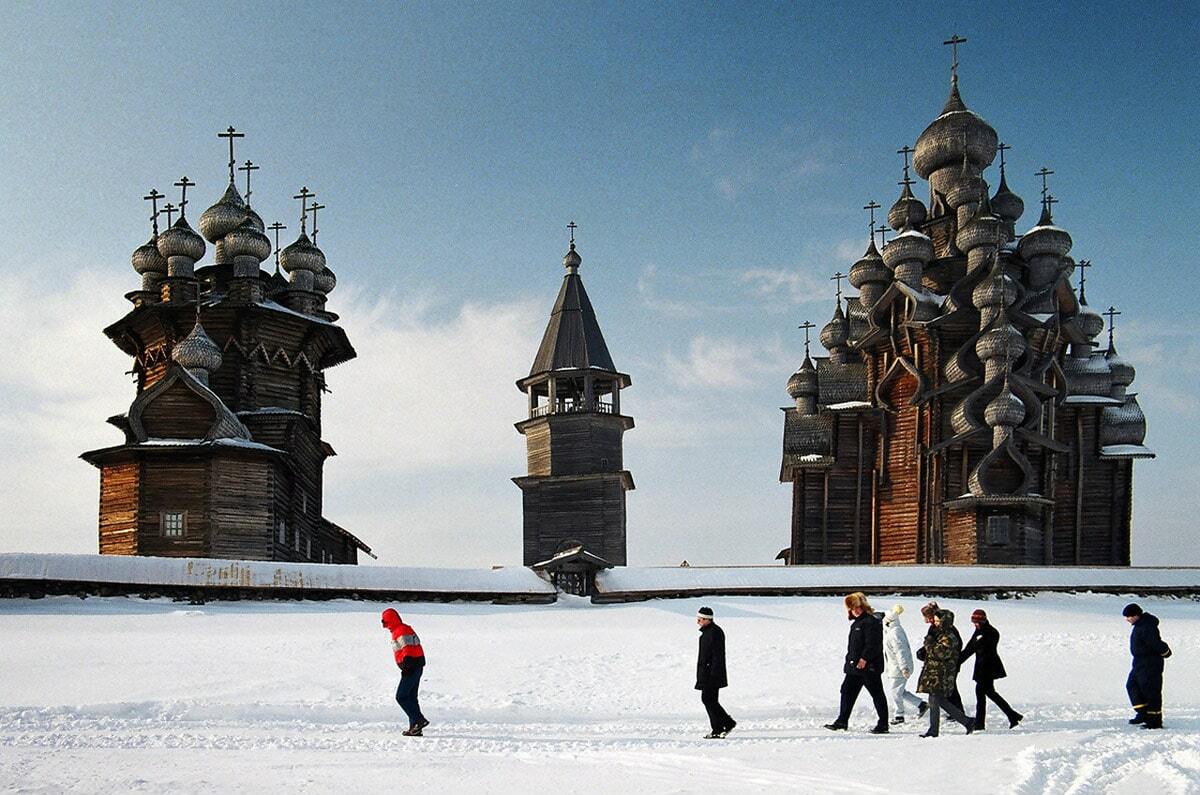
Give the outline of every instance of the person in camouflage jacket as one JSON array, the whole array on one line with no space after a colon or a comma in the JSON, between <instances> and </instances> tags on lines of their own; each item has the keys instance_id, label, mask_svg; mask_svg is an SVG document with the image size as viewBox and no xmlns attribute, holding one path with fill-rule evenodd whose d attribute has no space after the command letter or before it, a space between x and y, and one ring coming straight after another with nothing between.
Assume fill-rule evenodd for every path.
<instances>
[{"instance_id":1,"label":"person in camouflage jacket","mask_svg":"<svg viewBox=\"0 0 1200 795\"><path fill-rule=\"evenodd\" d=\"M951 611L938 609L934 615L931 630L925 637L923 648L924 665L918 681L917 692L928 694L930 723L928 731L921 737L935 737L939 735L941 709L945 710L949 716L964 726L968 734L974 730L974 724L961 709L948 700L949 694L955 690L961 650L961 641L954 629L954 616Z\"/></svg>"}]
</instances>

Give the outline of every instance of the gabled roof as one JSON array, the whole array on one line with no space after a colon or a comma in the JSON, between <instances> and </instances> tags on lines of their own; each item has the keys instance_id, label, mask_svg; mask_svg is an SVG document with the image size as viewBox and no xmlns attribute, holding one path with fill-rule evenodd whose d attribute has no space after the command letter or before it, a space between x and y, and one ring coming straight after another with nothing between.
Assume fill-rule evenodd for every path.
<instances>
[{"instance_id":1,"label":"gabled roof","mask_svg":"<svg viewBox=\"0 0 1200 795\"><path fill-rule=\"evenodd\" d=\"M530 375L556 370L595 368L615 373L616 369L609 353L593 309L578 273L569 273L565 276L540 346L530 371Z\"/></svg>"}]
</instances>

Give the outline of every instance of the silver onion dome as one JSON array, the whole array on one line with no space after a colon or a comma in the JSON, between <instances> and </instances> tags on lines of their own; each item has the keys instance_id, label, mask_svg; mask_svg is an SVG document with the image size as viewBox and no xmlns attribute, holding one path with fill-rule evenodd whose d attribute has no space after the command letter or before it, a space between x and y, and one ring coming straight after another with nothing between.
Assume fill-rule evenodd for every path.
<instances>
[{"instance_id":1,"label":"silver onion dome","mask_svg":"<svg viewBox=\"0 0 1200 795\"><path fill-rule=\"evenodd\" d=\"M999 359L1014 361L1020 357L1025 351L1027 346L1024 336L1016 329L1007 323L1005 323L985 333L977 342L975 348L977 356L982 360Z\"/></svg>"},{"instance_id":2,"label":"silver onion dome","mask_svg":"<svg viewBox=\"0 0 1200 795\"><path fill-rule=\"evenodd\" d=\"M1054 225L1047 207L1043 212L1038 224L1021 238L1018 244L1018 249L1022 258L1028 261L1034 257L1042 255L1063 256L1070 250L1073 241L1066 231Z\"/></svg>"},{"instance_id":3,"label":"silver onion dome","mask_svg":"<svg viewBox=\"0 0 1200 795\"><path fill-rule=\"evenodd\" d=\"M314 275L314 290L327 295L335 289L337 283L336 276L330 267L326 266L323 270Z\"/></svg>"},{"instance_id":4,"label":"silver onion dome","mask_svg":"<svg viewBox=\"0 0 1200 795\"><path fill-rule=\"evenodd\" d=\"M322 251L310 240L305 232L301 232L297 240L283 249L280 253L280 266L290 274L298 270L309 271L316 275L326 267L326 260Z\"/></svg>"},{"instance_id":5,"label":"silver onion dome","mask_svg":"<svg viewBox=\"0 0 1200 795\"><path fill-rule=\"evenodd\" d=\"M830 352L846 347L849 333L849 324L839 300L832 318L822 329L819 336L822 345Z\"/></svg>"},{"instance_id":6,"label":"silver onion dome","mask_svg":"<svg viewBox=\"0 0 1200 795\"><path fill-rule=\"evenodd\" d=\"M1000 182L996 194L992 197L991 202L994 213L1008 223L1015 223L1023 213L1024 209L1023 200L1008 188L1005 176L1002 171Z\"/></svg>"},{"instance_id":7,"label":"silver onion dome","mask_svg":"<svg viewBox=\"0 0 1200 795\"><path fill-rule=\"evenodd\" d=\"M997 266L980 283L976 285L972 292L972 303L976 308L989 307L1009 307L1016 301L1019 292L1017 284Z\"/></svg>"},{"instance_id":8,"label":"silver onion dome","mask_svg":"<svg viewBox=\"0 0 1200 795\"><path fill-rule=\"evenodd\" d=\"M568 252L563 258L563 265L569 272L579 268L582 261L581 257L576 250L572 241Z\"/></svg>"},{"instance_id":9,"label":"silver onion dome","mask_svg":"<svg viewBox=\"0 0 1200 795\"><path fill-rule=\"evenodd\" d=\"M193 230L187 222L185 218L181 216L173 225L158 236L156 244L159 252L164 258L181 257L195 261L203 257L206 248L204 239Z\"/></svg>"},{"instance_id":10,"label":"silver onion dome","mask_svg":"<svg viewBox=\"0 0 1200 795\"><path fill-rule=\"evenodd\" d=\"M916 229L925 222L927 215L927 210L924 204L912 194L910 187L906 182L903 188L901 195L888 211L888 222L892 229L898 232L908 228Z\"/></svg>"},{"instance_id":11,"label":"silver onion dome","mask_svg":"<svg viewBox=\"0 0 1200 795\"><path fill-rule=\"evenodd\" d=\"M927 179L937 169L960 162L965 155L976 168L981 169L992 163L997 150L998 138L994 129L977 114L967 109L959 94L956 77L952 82L950 95L941 113L922 133L916 143L913 161L913 167L922 178Z\"/></svg>"},{"instance_id":12,"label":"silver onion dome","mask_svg":"<svg viewBox=\"0 0 1200 795\"><path fill-rule=\"evenodd\" d=\"M224 194L216 203L205 210L199 218L199 228L205 239L214 244L242 224L246 217L246 210L245 203L234 185L231 181Z\"/></svg>"},{"instance_id":13,"label":"silver onion dome","mask_svg":"<svg viewBox=\"0 0 1200 795\"><path fill-rule=\"evenodd\" d=\"M216 371L221 366L222 356L220 349L206 333L198 320L192 330L185 338L175 345L171 355L173 360L178 364L188 370L200 370L209 373Z\"/></svg>"},{"instance_id":14,"label":"silver onion dome","mask_svg":"<svg viewBox=\"0 0 1200 795\"><path fill-rule=\"evenodd\" d=\"M1134 367L1120 357L1113 342L1105 354L1105 359L1111 369L1113 384L1127 388L1134 380L1136 372Z\"/></svg>"},{"instance_id":15,"label":"silver onion dome","mask_svg":"<svg viewBox=\"0 0 1200 795\"><path fill-rule=\"evenodd\" d=\"M902 263L908 261L917 261L923 265L931 261L935 254L933 244L930 238L921 232L911 228L888 241L882 254L882 259L885 265L893 270Z\"/></svg>"},{"instance_id":16,"label":"silver onion dome","mask_svg":"<svg viewBox=\"0 0 1200 795\"><path fill-rule=\"evenodd\" d=\"M265 233L265 225L260 215L248 205L245 208L247 218L254 227L259 231Z\"/></svg>"},{"instance_id":17,"label":"silver onion dome","mask_svg":"<svg viewBox=\"0 0 1200 795\"><path fill-rule=\"evenodd\" d=\"M260 263L271 255L273 248L269 238L261 231L255 228L251 220L247 217L239 226L226 234L221 240L227 257L252 257Z\"/></svg>"},{"instance_id":18,"label":"silver onion dome","mask_svg":"<svg viewBox=\"0 0 1200 795\"><path fill-rule=\"evenodd\" d=\"M988 425L992 427L1003 426L1016 427L1024 420L1026 412L1024 403L1011 392L1006 376L1001 392L986 406L984 417Z\"/></svg>"},{"instance_id":19,"label":"silver onion dome","mask_svg":"<svg viewBox=\"0 0 1200 795\"><path fill-rule=\"evenodd\" d=\"M816 370L810 358L807 354L801 366L788 380L787 389L789 396L795 399L807 396L814 396L818 394L818 378Z\"/></svg>"},{"instance_id":20,"label":"silver onion dome","mask_svg":"<svg viewBox=\"0 0 1200 795\"><path fill-rule=\"evenodd\" d=\"M131 265L140 276L148 273L157 274L165 274L167 270L167 261L157 248L157 237L153 236L146 243L134 250L131 257Z\"/></svg>"},{"instance_id":21,"label":"silver onion dome","mask_svg":"<svg viewBox=\"0 0 1200 795\"><path fill-rule=\"evenodd\" d=\"M1093 340L1104 330L1104 321L1101 315L1089 307L1085 299L1081 299L1079 308L1076 318L1077 323L1084 334L1089 340Z\"/></svg>"},{"instance_id":22,"label":"silver onion dome","mask_svg":"<svg viewBox=\"0 0 1200 795\"><path fill-rule=\"evenodd\" d=\"M850 267L849 280L855 288L860 288L865 284L873 282L891 282L891 273L886 267L873 239L872 239L864 255Z\"/></svg>"}]
</instances>

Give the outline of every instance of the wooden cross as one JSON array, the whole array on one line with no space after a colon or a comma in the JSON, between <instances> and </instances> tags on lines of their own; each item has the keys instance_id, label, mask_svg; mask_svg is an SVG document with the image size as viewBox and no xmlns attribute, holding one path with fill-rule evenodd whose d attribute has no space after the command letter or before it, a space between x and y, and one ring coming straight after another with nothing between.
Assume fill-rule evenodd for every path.
<instances>
[{"instance_id":1,"label":"wooden cross","mask_svg":"<svg viewBox=\"0 0 1200 795\"><path fill-rule=\"evenodd\" d=\"M1113 347L1113 336L1115 328L1114 322L1115 316L1123 314L1110 305L1109 309L1103 314L1109 317L1108 327L1109 335L1109 347Z\"/></svg>"},{"instance_id":2,"label":"wooden cross","mask_svg":"<svg viewBox=\"0 0 1200 795\"><path fill-rule=\"evenodd\" d=\"M1081 302L1086 302L1085 295L1086 269L1094 266L1090 260L1080 260L1076 266L1079 270L1080 278L1079 293Z\"/></svg>"},{"instance_id":3,"label":"wooden cross","mask_svg":"<svg viewBox=\"0 0 1200 795\"><path fill-rule=\"evenodd\" d=\"M897 153L902 154L904 162L904 170L903 168L904 178L899 184L908 186L912 185L914 181L910 179L909 172L909 155L915 152L915 149L906 144L903 148L897 151Z\"/></svg>"},{"instance_id":4,"label":"wooden cross","mask_svg":"<svg viewBox=\"0 0 1200 795\"><path fill-rule=\"evenodd\" d=\"M967 43L967 39L954 34L951 38L943 42L943 44L952 46L952 79L956 79L957 75L958 60L957 55L957 48L959 44Z\"/></svg>"},{"instance_id":5,"label":"wooden cross","mask_svg":"<svg viewBox=\"0 0 1200 795\"><path fill-rule=\"evenodd\" d=\"M1041 170L1035 172L1035 176L1041 177L1042 183L1042 199L1044 204L1046 198L1048 189L1047 182L1047 177L1055 173L1054 171L1048 169L1047 167L1043 166Z\"/></svg>"},{"instance_id":6,"label":"wooden cross","mask_svg":"<svg viewBox=\"0 0 1200 795\"><path fill-rule=\"evenodd\" d=\"M575 241L574 236L574 232L577 227L577 224L573 220L566 225L569 230L570 238L569 242L573 246Z\"/></svg>"},{"instance_id":7,"label":"wooden cross","mask_svg":"<svg viewBox=\"0 0 1200 795\"><path fill-rule=\"evenodd\" d=\"M184 175L179 182L174 183L174 186L181 187L181 201L178 207L181 218L183 218L185 214L185 208L187 203L186 196L186 191L188 187L196 186L196 183L192 182Z\"/></svg>"},{"instance_id":8,"label":"wooden cross","mask_svg":"<svg viewBox=\"0 0 1200 795\"><path fill-rule=\"evenodd\" d=\"M278 221L276 221L268 228L274 231L275 235L275 255L276 269L278 272L279 266L279 232L287 228L287 227Z\"/></svg>"},{"instance_id":9,"label":"wooden cross","mask_svg":"<svg viewBox=\"0 0 1200 795\"><path fill-rule=\"evenodd\" d=\"M318 232L317 219L317 211L325 208L325 205L315 203L307 209L313 214L313 227L312 240L315 246Z\"/></svg>"},{"instance_id":10,"label":"wooden cross","mask_svg":"<svg viewBox=\"0 0 1200 795\"><path fill-rule=\"evenodd\" d=\"M874 230L880 233L881 246L886 246L886 235L890 228L886 224L882 224Z\"/></svg>"},{"instance_id":11,"label":"wooden cross","mask_svg":"<svg viewBox=\"0 0 1200 795\"><path fill-rule=\"evenodd\" d=\"M803 329L805 333L805 349L806 359L809 355L809 349L810 343L809 334L810 330L816 327L814 324L807 320L797 328Z\"/></svg>"},{"instance_id":12,"label":"wooden cross","mask_svg":"<svg viewBox=\"0 0 1200 795\"><path fill-rule=\"evenodd\" d=\"M144 200L148 200L152 202L152 211L153 233L156 238L158 234L158 217L159 213L157 205L158 200L164 196L155 189L152 189L149 194L143 197Z\"/></svg>"},{"instance_id":13,"label":"wooden cross","mask_svg":"<svg viewBox=\"0 0 1200 795\"><path fill-rule=\"evenodd\" d=\"M872 237L872 241L874 241L875 226L874 222L875 218L874 216L875 210L881 207L878 203L872 200L862 208L869 211L870 215L869 229L870 229Z\"/></svg>"},{"instance_id":14,"label":"wooden cross","mask_svg":"<svg viewBox=\"0 0 1200 795\"><path fill-rule=\"evenodd\" d=\"M1047 212L1050 212L1053 204L1060 203L1058 199L1052 195L1046 195L1044 199L1043 204Z\"/></svg>"},{"instance_id":15,"label":"wooden cross","mask_svg":"<svg viewBox=\"0 0 1200 795\"><path fill-rule=\"evenodd\" d=\"M172 217L176 209L175 205L169 203L164 206L163 212L167 213L167 225L169 229L171 227Z\"/></svg>"},{"instance_id":16,"label":"wooden cross","mask_svg":"<svg viewBox=\"0 0 1200 795\"><path fill-rule=\"evenodd\" d=\"M248 159L243 166L239 166L237 170L246 172L246 180L245 203L248 208L250 205L251 190L250 185L251 172L254 170L260 170L261 167L255 165Z\"/></svg>"},{"instance_id":17,"label":"wooden cross","mask_svg":"<svg viewBox=\"0 0 1200 795\"><path fill-rule=\"evenodd\" d=\"M301 234L306 234L306 222L308 210L307 202L309 198L316 198L316 194L309 192L308 188L304 186L299 193L292 198L302 200L301 230Z\"/></svg>"},{"instance_id":18,"label":"wooden cross","mask_svg":"<svg viewBox=\"0 0 1200 795\"><path fill-rule=\"evenodd\" d=\"M1000 167L1001 175L1003 176L1005 168L1005 152L1012 147L1003 142L999 142L997 149L1000 155Z\"/></svg>"},{"instance_id":19,"label":"wooden cross","mask_svg":"<svg viewBox=\"0 0 1200 795\"><path fill-rule=\"evenodd\" d=\"M219 138L227 138L229 142L229 151L230 155L229 160L230 182L233 184L235 177L234 139L245 137L245 133L238 133L231 125L226 132L217 134Z\"/></svg>"},{"instance_id":20,"label":"wooden cross","mask_svg":"<svg viewBox=\"0 0 1200 795\"><path fill-rule=\"evenodd\" d=\"M840 306L841 297L842 293L841 288L841 280L846 279L846 275L838 271L829 279L837 281L836 290L838 305Z\"/></svg>"}]
</instances>

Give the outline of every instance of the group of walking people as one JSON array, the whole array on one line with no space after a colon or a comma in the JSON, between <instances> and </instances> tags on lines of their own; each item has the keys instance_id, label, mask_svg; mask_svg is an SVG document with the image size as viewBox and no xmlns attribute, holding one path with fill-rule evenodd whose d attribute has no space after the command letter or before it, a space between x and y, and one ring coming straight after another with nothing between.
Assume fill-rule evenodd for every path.
<instances>
[{"instance_id":1,"label":"group of walking people","mask_svg":"<svg viewBox=\"0 0 1200 795\"><path fill-rule=\"evenodd\" d=\"M931 601L920 609L928 628L915 658L923 664L916 690L927 697L923 700L906 689L915 668L914 656L899 617L905 612L899 603L886 613L875 612L862 592L847 594L844 603L850 625L838 716L824 728L834 731L847 731L855 703L863 688L871 696L878 720L870 733L887 734L890 726L906 723L906 706L914 707L918 720L928 713L929 725L921 737L938 737L942 711L965 728L967 734L986 729L986 707L989 699L999 707L1013 729L1024 719L995 689L995 682L1007 675L998 652L1000 634L982 609L973 610L971 620L974 630L965 647L954 621L954 613ZM1173 654L1159 633L1159 620L1134 603L1126 606L1122 614L1131 626L1130 649L1134 661L1125 687L1136 715L1128 722L1149 729L1162 729L1162 678L1165 659ZM719 702L720 690L728 686L725 633L716 623L713 609L701 606L695 619L700 633L695 687L707 712L711 728L705 739L723 739L738 725ZM381 624L390 634L394 659L402 674L395 698L410 720L404 735L420 737L429 723L419 707L418 692L426 657L418 635L393 608L382 612ZM962 665L974 655L975 716L967 715L957 688L957 677ZM895 708L889 723L888 695Z\"/></svg>"}]
</instances>

